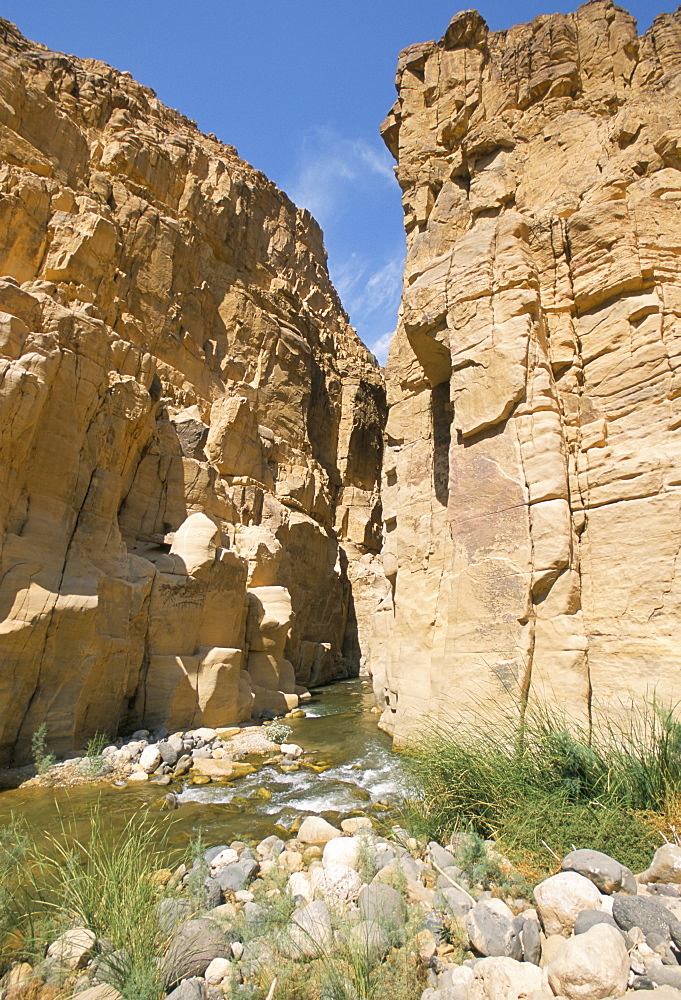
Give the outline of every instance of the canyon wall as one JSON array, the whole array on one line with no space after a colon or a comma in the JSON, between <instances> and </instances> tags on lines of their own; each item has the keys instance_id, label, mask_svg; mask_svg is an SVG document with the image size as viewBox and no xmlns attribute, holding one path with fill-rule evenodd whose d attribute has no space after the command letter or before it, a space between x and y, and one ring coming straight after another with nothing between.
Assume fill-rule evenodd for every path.
<instances>
[{"instance_id":1,"label":"canyon wall","mask_svg":"<svg viewBox=\"0 0 681 1000\"><path fill-rule=\"evenodd\" d=\"M264 708L282 712L296 704L305 686L358 671L379 574L374 565L380 542L379 479L385 404L381 372L350 326L328 277L321 233L314 220L236 153L157 100L153 92L102 63L59 55L24 39L11 24L0 21L0 506L0 765L25 758L33 731L44 721L52 748L69 751L95 732L142 724L211 725L243 719Z\"/></svg>"},{"instance_id":2,"label":"canyon wall","mask_svg":"<svg viewBox=\"0 0 681 1000\"><path fill-rule=\"evenodd\" d=\"M491 32L476 11L458 13L440 41L412 46L399 55L396 102L381 131L398 164L408 246L401 317L387 365L389 412L383 484L385 573L391 589L375 618L371 668L385 728L402 739L426 713L439 718L479 705L516 706L548 697L582 720L596 707L616 709L631 695L678 701L681 646L681 329L681 15L663 13L641 38L632 17L608 0L593 0L572 14L545 16L507 31Z\"/></svg>"}]
</instances>

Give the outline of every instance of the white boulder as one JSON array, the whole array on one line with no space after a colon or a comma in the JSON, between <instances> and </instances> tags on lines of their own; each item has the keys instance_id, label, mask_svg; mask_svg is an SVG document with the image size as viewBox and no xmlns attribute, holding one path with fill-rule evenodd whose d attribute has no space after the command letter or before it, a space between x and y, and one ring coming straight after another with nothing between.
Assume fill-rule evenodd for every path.
<instances>
[{"instance_id":1,"label":"white boulder","mask_svg":"<svg viewBox=\"0 0 681 1000\"><path fill-rule=\"evenodd\" d=\"M629 956L624 939L619 930L608 924L596 924L589 930L566 941L546 968L549 984L556 995L563 996L570 1000L602 1000L607 997L620 996L626 991L629 973Z\"/></svg>"},{"instance_id":2,"label":"white boulder","mask_svg":"<svg viewBox=\"0 0 681 1000\"><path fill-rule=\"evenodd\" d=\"M534 896L537 910L546 935L560 934L567 938L572 932L575 920L578 914L586 909L599 910L602 906L602 895L593 883L585 877L575 872L562 872L545 880L535 887Z\"/></svg>"}]
</instances>

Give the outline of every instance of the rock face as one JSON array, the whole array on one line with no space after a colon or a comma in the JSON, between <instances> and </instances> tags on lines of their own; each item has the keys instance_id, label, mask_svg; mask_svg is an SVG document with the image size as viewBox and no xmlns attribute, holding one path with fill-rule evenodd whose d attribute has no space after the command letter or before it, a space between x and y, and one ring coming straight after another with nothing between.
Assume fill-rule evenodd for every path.
<instances>
[{"instance_id":1,"label":"rock face","mask_svg":"<svg viewBox=\"0 0 681 1000\"><path fill-rule=\"evenodd\" d=\"M226 146L159 102L151 91L102 63L55 54L26 40L4 20L0 24L0 421L2 576L0 587L0 765L25 757L33 730L44 720L54 750L68 749L98 730L110 733L121 725L210 726L247 718L256 706L296 704L296 685L318 683L358 667L367 631L368 594L387 587L373 562L380 543L379 476L385 396L379 369L350 326L328 278L320 229L310 217Z\"/></svg>"},{"instance_id":2,"label":"rock face","mask_svg":"<svg viewBox=\"0 0 681 1000\"><path fill-rule=\"evenodd\" d=\"M385 574L392 587L376 617L371 666L385 728L403 738L418 718L486 702L509 706L540 696L561 701L576 718L587 718L592 703L613 706L626 690L642 696L657 684L671 702L679 697L677 657L681 634L678 556L681 546L681 381L681 242L681 16L663 13L641 38L630 15L607 0L594 0L568 15L555 14L494 34L473 10L456 15L441 41L412 46L399 56L396 102L382 132L398 163L408 243L402 311L387 366L389 413L383 485Z\"/></svg>"}]
</instances>

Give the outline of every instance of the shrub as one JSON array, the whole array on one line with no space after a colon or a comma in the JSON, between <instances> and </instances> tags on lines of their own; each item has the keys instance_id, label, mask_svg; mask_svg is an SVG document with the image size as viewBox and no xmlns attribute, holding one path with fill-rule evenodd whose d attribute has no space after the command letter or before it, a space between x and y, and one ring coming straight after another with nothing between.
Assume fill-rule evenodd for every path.
<instances>
[{"instance_id":1,"label":"shrub","mask_svg":"<svg viewBox=\"0 0 681 1000\"><path fill-rule=\"evenodd\" d=\"M99 774L104 764L104 759L102 756L103 749L107 746L109 741L107 735L102 733L96 733L89 741L87 747L83 767L84 771L91 776L95 776Z\"/></svg>"},{"instance_id":2,"label":"shrub","mask_svg":"<svg viewBox=\"0 0 681 1000\"><path fill-rule=\"evenodd\" d=\"M39 727L34 731L31 741L32 753L36 769L39 775L43 776L48 773L55 763L56 759L55 755L47 752L47 728L45 723L41 723Z\"/></svg>"},{"instance_id":3,"label":"shrub","mask_svg":"<svg viewBox=\"0 0 681 1000\"><path fill-rule=\"evenodd\" d=\"M278 721L269 725L266 730L266 735L272 742L280 744L286 742L292 734L292 729L287 725Z\"/></svg>"}]
</instances>

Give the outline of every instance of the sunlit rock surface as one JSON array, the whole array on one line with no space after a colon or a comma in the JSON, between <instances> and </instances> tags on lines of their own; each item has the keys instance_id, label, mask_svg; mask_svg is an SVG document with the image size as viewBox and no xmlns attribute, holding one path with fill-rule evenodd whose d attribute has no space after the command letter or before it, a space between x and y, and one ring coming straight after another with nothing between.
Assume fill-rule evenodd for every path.
<instances>
[{"instance_id":1,"label":"sunlit rock surface","mask_svg":"<svg viewBox=\"0 0 681 1000\"><path fill-rule=\"evenodd\" d=\"M249 717L255 705L297 703L296 687L357 671L373 605L365 596L383 580L373 561L380 542L379 473L385 405L380 371L351 328L328 278L321 233L316 223L261 174L130 78L101 63L57 54L26 40L6 21L0 23L0 425L2 574L0 588L0 765L25 758L33 731L45 721L52 747L66 750L96 732L144 724L213 725Z\"/></svg>"},{"instance_id":2,"label":"sunlit rock surface","mask_svg":"<svg viewBox=\"0 0 681 1000\"><path fill-rule=\"evenodd\" d=\"M476 11L457 14L441 40L413 46L399 55L396 103L382 129L398 164L408 243L401 321L387 363L389 414L383 484L384 569L391 588L375 620L371 667L385 727L402 739L426 713L441 717L479 704L505 706L547 696L583 720L593 704L613 707L630 693L679 698L681 499L681 15L663 13L641 38L630 15L606 0L594 0L572 14L545 16L503 32L491 32Z\"/></svg>"}]
</instances>

